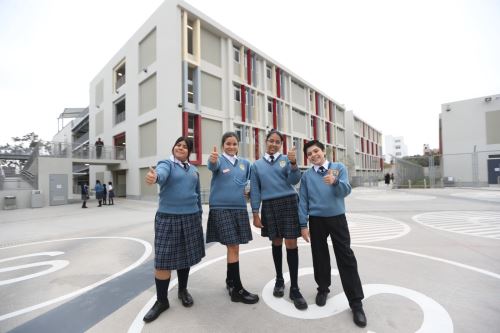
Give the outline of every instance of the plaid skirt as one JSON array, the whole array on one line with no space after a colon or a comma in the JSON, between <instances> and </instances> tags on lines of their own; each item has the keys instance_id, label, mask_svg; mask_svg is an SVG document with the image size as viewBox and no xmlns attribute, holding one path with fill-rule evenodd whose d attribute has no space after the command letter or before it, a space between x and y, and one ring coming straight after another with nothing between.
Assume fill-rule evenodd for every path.
<instances>
[{"instance_id":1,"label":"plaid skirt","mask_svg":"<svg viewBox=\"0 0 500 333\"><path fill-rule=\"evenodd\" d=\"M278 238L293 239L300 237L301 233L298 214L298 198L295 194L290 196L267 200L262 201L261 220L263 227L261 230L261 236L267 237L271 240Z\"/></svg>"},{"instance_id":2,"label":"plaid skirt","mask_svg":"<svg viewBox=\"0 0 500 333\"><path fill-rule=\"evenodd\" d=\"M210 209L207 225L207 236L206 243L214 242L218 242L224 245L228 245L245 244L252 240L252 235L247 209Z\"/></svg>"},{"instance_id":3,"label":"plaid skirt","mask_svg":"<svg viewBox=\"0 0 500 333\"><path fill-rule=\"evenodd\" d=\"M205 255L205 249L203 239L203 232L200 214L198 213L183 215L168 214L157 212L155 218L155 268L162 270L175 270L187 268L199 263Z\"/></svg>"}]
</instances>

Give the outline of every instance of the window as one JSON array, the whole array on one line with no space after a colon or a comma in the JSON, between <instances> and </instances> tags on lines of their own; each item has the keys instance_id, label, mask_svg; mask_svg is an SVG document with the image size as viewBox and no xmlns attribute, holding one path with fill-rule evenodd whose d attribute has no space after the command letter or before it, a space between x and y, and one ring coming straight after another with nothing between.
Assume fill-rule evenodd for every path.
<instances>
[{"instance_id":1,"label":"window","mask_svg":"<svg viewBox=\"0 0 500 333\"><path fill-rule=\"evenodd\" d=\"M189 54L194 55L193 37L194 33L193 31L194 23L192 20L188 20L187 27L187 37L188 41L187 42L187 50Z\"/></svg>"},{"instance_id":2,"label":"window","mask_svg":"<svg viewBox=\"0 0 500 333\"><path fill-rule=\"evenodd\" d=\"M188 102L190 103L194 103L194 73L195 69L193 67L189 67L188 70L188 89L187 94Z\"/></svg>"},{"instance_id":3,"label":"window","mask_svg":"<svg viewBox=\"0 0 500 333\"><path fill-rule=\"evenodd\" d=\"M114 123L115 125L121 122L125 121L126 103L125 97L119 101L115 103L114 108Z\"/></svg>"},{"instance_id":4,"label":"window","mask_svg":"<svg viewBox=\"0 0 500 333\"><path fill-rule=\"evenodd\" d=\"M271 79L272 77L271 68L270 66L266 66L266 75L267 79Z\"/></svg>"},{"instance_id":5,"label":"window","mask_svg":"<svg viewBox=\"0 0 500 333\"><path fill-rule=\"evenodd\" d=\"M397 156L401 156L402 155L401 152L396 152L395 156L396 155Z\"/></svg>"},{"instance_id":6,"label":"window","mask_svg":"<svg viewBox=\"0 0 500 333\"><path fill-rule=\"evenodd\" d=\"M201 116L185 112L184 112L183 117L183 135L188 137L193 140L193 150L190 156L190 161L196 164L201 163L201 142L200 138L201 134Z\"/></svg>"},{"instance_id":7,"label":"window","mask_svg":"<svg viewBox=\"0 0 500 333\"><path fill-rule=\"evenodd\" d=\"M272 100L268 99L267 104L267 111L269 112L273 112L273 104Z\"/></svg>"},{"instance_id":8,"label":"window","mask_svg":"<svg viewBox=\"0 0 500 333\"><path fill-rule=\"evenodd\" d=\"M401 149L401 147L402 146L399 145L395 146L395 149Z\"/></svg>"},{"instance_id":9,"label":"window","mask_svg":"<svg viewBox=\"0 0 500 333\"><path fill-rule=\"evenodd\" d=\"M233 86L234 98L235 101L237 102L241 102L241 94L240 87L236 86Z\"/></svg>"},{"instance_id":10,"label":"window","mask_svg":"<svg viewBox=\"0 0 500 333\"><path fill-rule=\"evenodd\" d=\"M233 60L237 63L241 62L240 61L240 52L239 48L235 47L233 49Z\"/></svg>"},{"instance_id":11,"label":"window","mask_svg":"<svg viewBox=\"0 0 500 333\"><path fill-rule=\"evenodd\" d=\"M115 68L114 73L115 91L117 91L121 86L125 84L126 80L126 65L125 61L123 61Z\"/></svg>"}]
</instances>

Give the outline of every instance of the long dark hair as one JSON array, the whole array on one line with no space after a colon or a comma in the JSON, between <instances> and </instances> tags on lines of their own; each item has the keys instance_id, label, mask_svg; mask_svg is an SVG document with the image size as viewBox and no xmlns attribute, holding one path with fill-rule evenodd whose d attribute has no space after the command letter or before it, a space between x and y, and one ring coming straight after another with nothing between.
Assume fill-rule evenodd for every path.
<instances>
[{"instance_id":1,"label":"long dark hair","mask_svg":"<svg viewBox=\"0 0 500 333\"><path fill-rule=\"evenodd\" d=\"M279 136L281 141L283 142L284 140L283 141L283 136L278 130L274 129L273 129L269 131L266 137L266 141L268 140L271 135L276 134Z\"/></svg>"},{"instance_id":2,"label":"long dark hair","mask_svg":"<svg viewBox=\"0 0 500 333\"><path fill-rule=\"evenodd\" d=\"M182 136L177 139L172 147L172 153L173 155L174 148L178 143L183 141L186 143L188 151L187 161L189 162L189 158L193 150L193 142L191 138L184 136Z\"/></svg>"}]
</instances>

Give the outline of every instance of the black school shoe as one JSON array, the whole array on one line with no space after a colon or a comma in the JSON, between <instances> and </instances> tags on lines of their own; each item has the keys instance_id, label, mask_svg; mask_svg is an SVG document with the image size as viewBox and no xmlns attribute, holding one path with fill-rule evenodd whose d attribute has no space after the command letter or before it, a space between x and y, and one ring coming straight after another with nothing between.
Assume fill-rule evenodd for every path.
<instances>
[{"instance_id":1,"label":"black school shoe","mask_svg":"<svg viewBox=\"0 0 500 333\"><path fill-rule=\"evenodd\" d=\"M178 291L178 297L181 301L183 306L186 307L190 307L192 306L194 302L192 297L188 291L187 289L182 289Z\"/></svg>"},{"instance_id":2,"label":"black school shoe","mask_svg":"<svg viewBox=\"0 0 500 333\"><path fill-rule=\"evenodd\" d=\"M153 306L144 317L143 321L147 323L151 322L158 318L159 315L163 312L169 308L169 303L167 299L165 302L160 302L157 300Z\"/></svg>"},{"instance_id":3,"label":"black school shoe","mask_svg":"<svg viewBox=\"0 0 500 333\"><path fill-rule=\"evenodd\" d=\"M318 306L320 306L320 307L325 305L328 297L328 292L322 291L318 291L315 301Z\"/></svg>"},{"instance_id":4,"label":"black school shoe","mask_svg":"<svg viewBox=\"0 0 500 333\"><path fill-rule=\"evenodd\" d=\"M274 287L273 292L273 296L278 297L283 297L284 295L284 279L276 278L275 286Z\"/></svg>"},{"instance_id":5,"label":"black school shoe","mask_svg":"<svg viewBox=\"0 0 500 333\"><path fill-rule=\"evenodd\" d=\"M253 304L258 303L259 299L258 295L250 293L243 288L238 291L234 288L230 291L231 301L234 302L241 302L245 304Z\"/></svg>"},{"instance_id":6,"label":"black school shoe","mask_svg":"<svg viewBox=\"0 0 500 333\"><path fill-rule=\"evenodd\" d=\"M367 321L366 316L363 310L363 308L355 308L357 309L352 309L353 317L353 321L356 325L360 327L364 327L367 325Z\"/></svg>"},{"instance_id":7,"label":"black school shoe","mask_svg":"<svg viewBox=\"0 0 500 333\"><path fill-rule=\"evenodd\" d=\"M289 296L290 298L294 303L295 307L299 310L306 310L308 307L308 305L306 301L301 294L299 288L290 288L290 292Z\"/></svg>"}]
</instances>

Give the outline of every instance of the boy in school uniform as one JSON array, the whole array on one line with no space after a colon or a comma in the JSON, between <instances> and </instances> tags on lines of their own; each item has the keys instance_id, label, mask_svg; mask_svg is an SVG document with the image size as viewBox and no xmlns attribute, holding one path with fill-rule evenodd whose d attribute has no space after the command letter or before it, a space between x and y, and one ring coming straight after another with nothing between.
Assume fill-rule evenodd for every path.
<instances>
[{"instance_id":1,"label":"boy in school uniform","mask_svg":"<svg viewBox=\"0 0 500 333\"><path fill-rule=\"evenodd\" d=\"M318 286L316 300L317 306L324 306L327 300L331 281L331 273L330 258L327 240L331 238L341 280L348 301L353 314L353 322L360 327L365 327L367 322L365 314L362 307L363 291L358 272L356 258L350 246L350 235L345 214L345 206L344 199L351 191L346 167L342 163L326 161L325 148L323 144L317 140L312 140L305 144L303 149L304 153L313 166L304 173L301 179L299 207L299 215L301 227L306 227L308 219L315 280Z\"/></svg>"}]
</instances>

